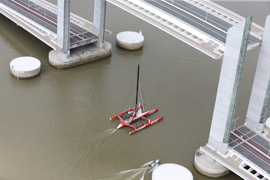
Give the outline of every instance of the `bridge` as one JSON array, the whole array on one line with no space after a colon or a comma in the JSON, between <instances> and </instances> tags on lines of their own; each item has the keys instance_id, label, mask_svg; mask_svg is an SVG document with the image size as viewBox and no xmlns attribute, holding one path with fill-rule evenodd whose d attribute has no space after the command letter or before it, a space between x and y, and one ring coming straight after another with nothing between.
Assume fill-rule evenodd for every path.
<instances>
[{"instance_id":1,"label":"bridge","mask_svg":"<svg viewBox=\"0 0 270 180\"><path fill-rule=\"evenodd\" d=\"M42 41L53 49L60 50L61 46L57 42L57 7L49 2L42 0L35 1L25 0L0 0L0 12L20 26L22 27ZM76 15L71 13L70 34L70 49L86 45L90 43L96 42L98 39L97 31L96 33L92 23ZM107 35L111 33L108 30Z\"/></svg>"},{"instance_id":2,"label":"bridge","mask_svg":"<svg viewBox=\"0 0 270 180\"><path fill-rule=\"evenodd\" d=\"M103 42L105 36L112 33L105 29L106 1L115 5L157 27L167 33L188 44L215 59L221 59L224 52L226 38L228 29L234 25L244 20L244 18L210 1L194 0L184 0L182 1L168 0L103 0L99 1L95 0L94 16L93 23L86 20L70 12L70 0L58 0L58 7L44 0L0 0L0 12L5 16L20 26L58 52L62 51L68 59L70 50L88 45L97 43L99 40ZM253 22L248 48L251 49L260 45L263 33L263 28Z\"/></svg>"},{"instance_id":3,"label":"bridge","mask_svg":"<svg viewBox=\"0 0 270 180\"><path fill-rule=\"evenodd\" d=\"M221 176L229 169L244 179L255 180L270 180L270 130L266 123L267 111L269 103L270 73L268 70L270 67L270 40L270 14L266 20L263 38L258 59L254 80L244 125L241 126L236 129L232 125L237 122L234 118L239 91L240 84L244 66L248 43L250 43L249 36L252 21L252 17L247 18L246 20L236 25L229 29L226 41L226 46L223 58L217 93L208 142L195 153L195 166L198 171L204 174L211 174L211 176ZM227 168L220 171L218 170L221 165Z\"/></svg>"},{"instance_id":4,"label":"bridge","mask_svg":"<svg viewBox=\"0 0 270 180\"><path fill-rule=\"evenodd\" d=\"M109 56L111 52L110 44L104 42L104 37L112 33L105 29L104 23L105 21L105 9L102 8L106 5L98 2L101 2L96 0L94 15L95 21L93 23L70 12L70 0L58 0L58 7L44 0L0 0L0 13L8 18L52 48L54 51L49 53L49 60L52 65L60 68L65 67L69 67L105 57Z\"/></svg>"},{"instance_id":5,"label":"bridge","mask_svg":"<svg viewBox=\"0 0 270 180\"><path fill-rule=\"evenodd\" d=\"M228 29L234 25L246 19L231 11L220 6L210 1L196 0L124 0L106 0L109 2L136 16L153 25L173 36L197 49L215 59L221 59L223 55L227 33ZM259 46L262 38L263 28L253 22L250 40L248 48L249 49Z\"/></svg>"},{"instance_id":6,"label":"bridge","mask_svg":"<svg viewBox=\"0 0 270 180\"><path fill-rule=\"evenodd\" d=\"M270 40L270 15L267 19L265 29L252 22L252 17L246 19L210 1L190 0L177 1L171 0L107 0L107 1L123 9L168 33L215 59L223 58L220 78L210 132L208 143L199 149L205 154L245 179L270 179L270 129L265 128L265 122L269 100L270 78ZM105 41L105 36L111 33L105 29L106 5L106 0L99 0L95 0L93 24L86 20L70 12L70 0L58 0L58 7L44 0L0 0L0 13L7 17L45 43L53 49L49 54L50 63L54 66L64 68L80 64L94 60L107 57L111 52L111 45ZM261 49L246 119L245 125L231 131L240 83L244 65L246 51L261 45Z\"/></svg>"}]
</instances>

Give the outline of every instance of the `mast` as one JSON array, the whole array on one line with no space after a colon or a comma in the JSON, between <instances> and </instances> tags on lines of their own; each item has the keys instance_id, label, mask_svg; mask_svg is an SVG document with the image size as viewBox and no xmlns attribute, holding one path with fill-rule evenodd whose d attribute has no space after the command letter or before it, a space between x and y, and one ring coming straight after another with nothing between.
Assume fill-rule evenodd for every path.
<instances>
[{"instance_id":1,"label":"mast","mask_svg":"<svg viewBox=\"0 0 270 180\"><path fill-rule=\"evenodd\" d=\"M137 106L138 104L138 97L139 83L139 77L140 69L140 65L138 64L137 80L136 96L135 112L134 117L135 117L138 110Z\"/></svg>"}]
</instances>

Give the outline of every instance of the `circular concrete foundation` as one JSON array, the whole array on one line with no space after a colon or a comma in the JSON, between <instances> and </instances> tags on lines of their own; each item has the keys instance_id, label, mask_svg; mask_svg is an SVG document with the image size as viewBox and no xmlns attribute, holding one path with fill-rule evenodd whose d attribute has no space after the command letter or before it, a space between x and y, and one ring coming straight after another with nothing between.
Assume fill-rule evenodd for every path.
<instances>
[{"instance_id":1,"label":"circular concrete foundation","mask_svg":"<svg viewBox=\"0 0 270 180\"><path fill-rule=\"evenodd\" d=\"M49 61L50 65L54 66L54 67L62 69L63 68L69 68L73 67L92 62L99 60L104 59L110 56L112 52L111 50L112 48L111 44L105 41L102 47L99 47L99 46L95 44L91 44L75 48L70 52L70 56L69 58L61 52L56 50L53 50L49 52Z\"/></svg>"},{"instance_id":2,"label":"circular concrete foundation","mask_svg":"<svg viewBox=\"0 0 270 180\"><path fill-rule=\"evenodd\" d=\"M210 157L199 150L197 150L195 154L194 163L195 169L200 173L208 177L215 178L223 177L224 176L230 173L230 171L225 167Z\"/></svg>"},{"instance_id":3,"label":"circular concrete foundation","mask_svg":"<svg viewBox=\"0 0 270 180\"><path fill-rule=\"evenodd\" d=\"M117 45L122 48L128 50L136 50L142 48L144 43L144 36L140 33L135 32L131 31L126 31L118 33L116 37L117 41Z\"/></svg>"},{"instance_id":4,"label":"circular concrete foundation","mask_svg":"<svg viewBox=\"0 0 270 180\"><path fill-rule=\"evenodd\" d=\"M20 78L31 78L36 76L40 74L40 70L41 64L39 60L35 58L31 57L20 57L13 59L10 63L10 68L11 74L15 77L19 79Z\"/></svg>"},{"instance_id":5,"label":"circular concrete foundation","mask_svg":"<svg viewBox=\"0 0 270 180\"><path fill-rule=\"evenodd\" d=\"M193 176L191 172L186 168L180 165L171 163L165 163L167 164L163 164L155 168L152 175L152 180L181 180L179 179L184 180L193 180Z\"/></svg>"}]
</instances>

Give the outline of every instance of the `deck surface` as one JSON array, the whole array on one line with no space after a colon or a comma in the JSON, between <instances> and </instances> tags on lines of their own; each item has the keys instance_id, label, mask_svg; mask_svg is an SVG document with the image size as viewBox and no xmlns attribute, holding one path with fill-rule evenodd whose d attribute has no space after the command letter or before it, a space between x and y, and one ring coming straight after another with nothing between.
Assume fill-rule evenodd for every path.
<instances>
[{"instance_id":1,"label":"deck surface","mask_svg":"<svg viewBox=\"0 0 270 180\"><path fill-rule=\"evenodd\" d=\"M199 0L106 0L109 2L153 25L158 28L193 47L211 57L214 59L221 59L224 53L227 34L229 28L245 20L245 18L215 3L211 1ZM248 50L255 48L260 46L264 29L255 23L252 23L251 31L249 39Z\"/></svg>"},{"instance_id":2,"label":"deck surface","mask_svg":"<svg viewBox=\"0 0 270 180\"><path fill-rule=\"evenodd\" d=\"M199 149L208 155L236 174L244 179L256 180L260 179L265 180L269 180L270 178L270 129L265 127L263 135L255 132L257 131L250 130L247 126L243 125L231 131L229 143L229 149L227 153L223 154L217 151L212 147L208 144L207 144Z\"/></svg>"},{"instance_id":3,"label":"deck surface","mask_svg":"<svg viewBox=\"0 0 270 180\"><path fill-rule=\"evenodd\" d=\"M143 0L146 2L166 12L171 15L180 19L208 34L224 43L226 42L226 38L228 29L233 25L229 23L193 5L185 1L181 0L182 1L174 0ZM255 43L260 42L260 40L250 34L249 43Z\"/></svg>"},{"instance_id":4,"label":"deck surface","mask_svg":"<svg viewBox=\"0 0 270 180\"><path fill-rule=\"evenodd\" d=\"M1 3L25 17L44 28L45 28L55 34L57 34L57 16L56 12L51 11L37 4L32 1L26 0L0 0L0 4ZM70 25L70 45L72 48L74 44L85 44L85 42L91 42L95 41L99 38L98 37L85 28L81 27L76 24L71 22Z\"/></svg>"},{"instance_id":5,"label":"deck surface","mask_svg":"<svg viewBox=\"0 0 270 180\"><path fill-rule=\"evenodd\" d=\"M270 173L270 142L258 135L254 132L245 126L242 126L238 128L231 132L229 146L255 164L265 171Z\"/></svg>"}]
</instances>

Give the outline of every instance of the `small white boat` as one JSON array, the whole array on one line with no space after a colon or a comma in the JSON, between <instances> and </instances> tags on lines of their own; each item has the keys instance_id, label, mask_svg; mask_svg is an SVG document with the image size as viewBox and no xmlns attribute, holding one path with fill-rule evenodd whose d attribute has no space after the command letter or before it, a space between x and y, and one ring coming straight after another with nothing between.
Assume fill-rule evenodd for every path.
<instances>
[{"instance_id":1,"label":"small white boat","mask_svg":"<svg viewBox=\"0 0 270 180\"><path fill-rule=\"evenodd\" d=\"M148 167L153 168L157 166L159 164L160 160L161 159L158 159L151 161L143 165L142 167Z\"/></svg>"}]
</instances>

